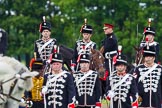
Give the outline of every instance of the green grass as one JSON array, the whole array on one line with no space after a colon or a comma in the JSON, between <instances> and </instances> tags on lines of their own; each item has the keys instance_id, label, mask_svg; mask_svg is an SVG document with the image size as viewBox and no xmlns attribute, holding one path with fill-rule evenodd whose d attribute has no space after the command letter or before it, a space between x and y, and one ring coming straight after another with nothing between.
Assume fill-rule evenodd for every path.
<instances>
[{"instance_id":1,"label":"green grass","mask_svg":"<svg viewBox=\"0 0 162 108\"><path fill-rule=\"evenodd\" d=\"M105 99L103 99L101 100L102 106L101 108L108 108L109 104L109 101Z\"/></svg>"}]
</instances>

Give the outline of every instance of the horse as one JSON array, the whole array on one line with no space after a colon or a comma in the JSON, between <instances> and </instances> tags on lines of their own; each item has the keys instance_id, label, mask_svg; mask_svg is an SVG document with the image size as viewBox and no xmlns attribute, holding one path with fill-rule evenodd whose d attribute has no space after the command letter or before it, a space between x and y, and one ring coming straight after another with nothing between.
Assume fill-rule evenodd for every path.
<instances>
[{"instance_id":1,"label":"horse","mask_svg":"<svg viewBox=\"0 0 162 108\"><path fill-rule=\"evenodd\" d=\"M65 64L68 70L71 71L72 71L71 66L71 62L73 58L74 54L74 50L71 48L69 48L63 45L59 45L60 51L61 56L62 55L63 60L63 64Z\"/></svg>"},{"instance_id":2,"label":"horse","mask_svg":"<svg viewBox=\"0 0 162 108\"><path fill-rule=\"evenodd\" d=\"M143 63L143 47L135 47L134 45L134 49L136 50L135 62L135 66L137 66L142 63Z\"/></svg>"},{"instance_id":3,"label":"horse","mask_svg":"<svg viewBox=\"0 0 162 108\"><path fill-rule=\"evenodd\" d=\"M104 60L105 59L101 52L97 50L93 49L91 49L92 54L91 52L90 66L90 69L95 70L98 72L99 72L99 77L102 78L104 77L105 73Z\"/></svg>"},{"instance_id":4,"label":"horse","mask_svg":"<svg viewBox=\"0 0 162 108\"><path fill-rule=\"evenodd\" d=\"M18 108L23 94L24 94L25 90L28 91L31 89L33 85L32 81L32 77L38 75L38 72L30 72L27 67L14 58L6 56L2 56L4 57L0 57L0 76L1 74L0 83L0 108Z\"/></svg>"},{"instance_id":5,"label":"horse","mask_svg":"<svg viewBox=\"0 0 162 108\"><path fill-rule=\"evenodd\" d=\"M99 77L103 78L104 76L105 71L104 62L104 58L101 52L97 50L93 49L91 49L91 53L90 64L90 69L93 70L97 71L99 73ZM71 62L74 54L74 50L63 45L58 46L60 47L60 52L63 58L63 63L66 64L67 67L69 71L73 71L71 69Z\"/></svg>"},{"instance_id":6,"label":"horse","mask_svg":"<svg viewBox=\"0 0 162 108\"><path fill-rule=\"evenodd\" d=\"M7 41L8 37L7 33L4 29L0 28L0 56L3 56L5 53L7 49L7 43L8 45Z\"/></svg>"}]
</instances>

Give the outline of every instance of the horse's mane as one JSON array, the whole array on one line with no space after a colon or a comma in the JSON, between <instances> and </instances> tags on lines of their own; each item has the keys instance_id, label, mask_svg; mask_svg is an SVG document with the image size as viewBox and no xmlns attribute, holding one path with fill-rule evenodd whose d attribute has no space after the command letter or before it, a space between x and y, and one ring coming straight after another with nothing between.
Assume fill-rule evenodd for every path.
<instances>
[{"instance_id":1,"label":"horse's mane","mask_svg":"<svg viewBox=\"0 0 162 108\"><path fill-rule=\"evenodd\" d=\"M19 61L12 57L4 56L2 57L0 57L0 62L2 62L6 63L12 67L15 71L19 72L22 68L26 70L27 71L29 71L27 67L23 64L19 62Z\"/></svg>"},{"instance_id":2,"label":"horse's mane","mask_svg":"<svg viewBox=\"0 0 162 108\"><path fill-rule=\"evenodd\" d=\"M71 48L69 48L63 45L58 46L60 47L60 53L61 53L63 57L63 58L68 59L72 59L73 58L74 50ZM62 54L62 53L63 53L64 54Z\"/></svg>"}]
</instances>

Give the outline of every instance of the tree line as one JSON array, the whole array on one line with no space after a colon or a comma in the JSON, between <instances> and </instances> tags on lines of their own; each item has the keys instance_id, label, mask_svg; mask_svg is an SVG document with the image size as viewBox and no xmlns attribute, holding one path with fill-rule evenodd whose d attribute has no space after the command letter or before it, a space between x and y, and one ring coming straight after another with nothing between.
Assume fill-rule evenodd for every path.
<instances>
[{"instance_id":1,"label":"tree line","mask_svg":"<svg viewBox=\"0 0 162 108\"><path fill-rule=\"evenodd\" d=\"M18 0L0 0L0 18L1 20L0 27L4 29L8 32L8 46L7 55L12 56L18 58L20 61L25 60L28 67L29 59L33 57L34 41L40 38L39 25L42 21L42 17L46 16L47 21L51 22L52 26L52 37L57 39L59 44L63 44L73 49L76 40L81 39L80 30L81 27L84 23L84 18L87 18L87 23L93 26L93 33L92 40L96 42L98 46L96 47L99 49L101 45L101 42L105 37L104 33L102 28L104 23L110 23L114 25L114 32L118 39L119 44L123 46L123 51L129 58L129 62L134 62L135 58L135 51L132 46L138 46L143 37L143 32L144 28L148 26L148 21L147 23L148 18L152 18L152 22L151 25L156 29L156 33L155 40L159 42L160 44L161 38L162 29L160 29L162 26L162 19L161 15L162 7L162 2L159 0L123 0L125 1L117 0L92 0L74 0L24 0L26 1ZM161 52L159 56L162 56ZM162 52L162 50L159 51Z\"/></svg>"}]
</instances>

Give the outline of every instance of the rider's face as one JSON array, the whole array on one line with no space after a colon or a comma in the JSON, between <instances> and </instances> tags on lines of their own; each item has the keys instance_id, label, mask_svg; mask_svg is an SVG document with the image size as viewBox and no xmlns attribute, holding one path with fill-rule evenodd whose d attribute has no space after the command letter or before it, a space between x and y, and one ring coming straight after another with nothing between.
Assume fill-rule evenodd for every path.
<instances>
[{"instance_id":1,"label":"rider's face","mask_svg":"<svg viewBox=\"0 0 162 108\"><path fill-rule=\"evenodd\" d=\"M80 63L80 68L82 69L79 69L83 72L87 72L89 70L89 66L90 64L86 62L82 62L84 63Z\"/></svg>"},{"instance_id":2,"label":"rider's face","mask_svg":"<svg viewBox=\"0 0 162 108\"><path fill-rule=\"evenodd\" d=\"M51 32L48 30L46 29L42 31L42 37L45 38L50 38Z\"/></svg>"},{"instance_id":3,"label":"rider's face","mask_svg":"<svg viewBox=\"0 0 162 108\"><path fill-rule=\"evenodd\" d=\"M83 34L83 40L88 41L90 40L91 34L87 33L83 33L82 36Z\"/></svg>"},{"instance_id":4,"label":"rider's face","mask_svg":"<svg viewBox=\"0 0 162 108\"><path fill-rule=\"evenodd\" d=\"M62 69L62 63L58 62L54 62L51 64L52 72L57 73L61 71Z\"/></svg>"},{"instance_id":5,"label":"rider's face","mask_svg":"<svg viewBox=\"0 0 162 108\"><path fill-rule=\"evenodd\" d=\"M125 72L126 70L126 65L122 64L120 64L116 66L117 73L118 72Z\"/></svg>"},{"instance_id":6,"label":"rider's face","mask_svg":"<svg viewBox=\"0 0 162 108\"><path fill-rule=\"evenodd\" d=\"M147 33L146 38L148 38L148 42L153 42L154 40L154 36L152 34L148 34Z\"/></svg>"},{"instance_id":7,"label":"rider's face","mask_svg":"<svg viewBox=\"0 0 162 108\"><path fill-rule=\"evenodd\" d=\"M155 57L153 56L148 56L144 57L144 59L145 63L149 65L154 63Z\"/></svg>"},{"instance_id":8,"label":"rider's face","mask_svg":"<svg viewBox=\"0 0 162 108\"><path fill-rule=\"evenodd\" d=\"M105 34L109 34L113 32L113 29L111 28L105 28L104 31Z\"/></svg>"}]
</instances>

